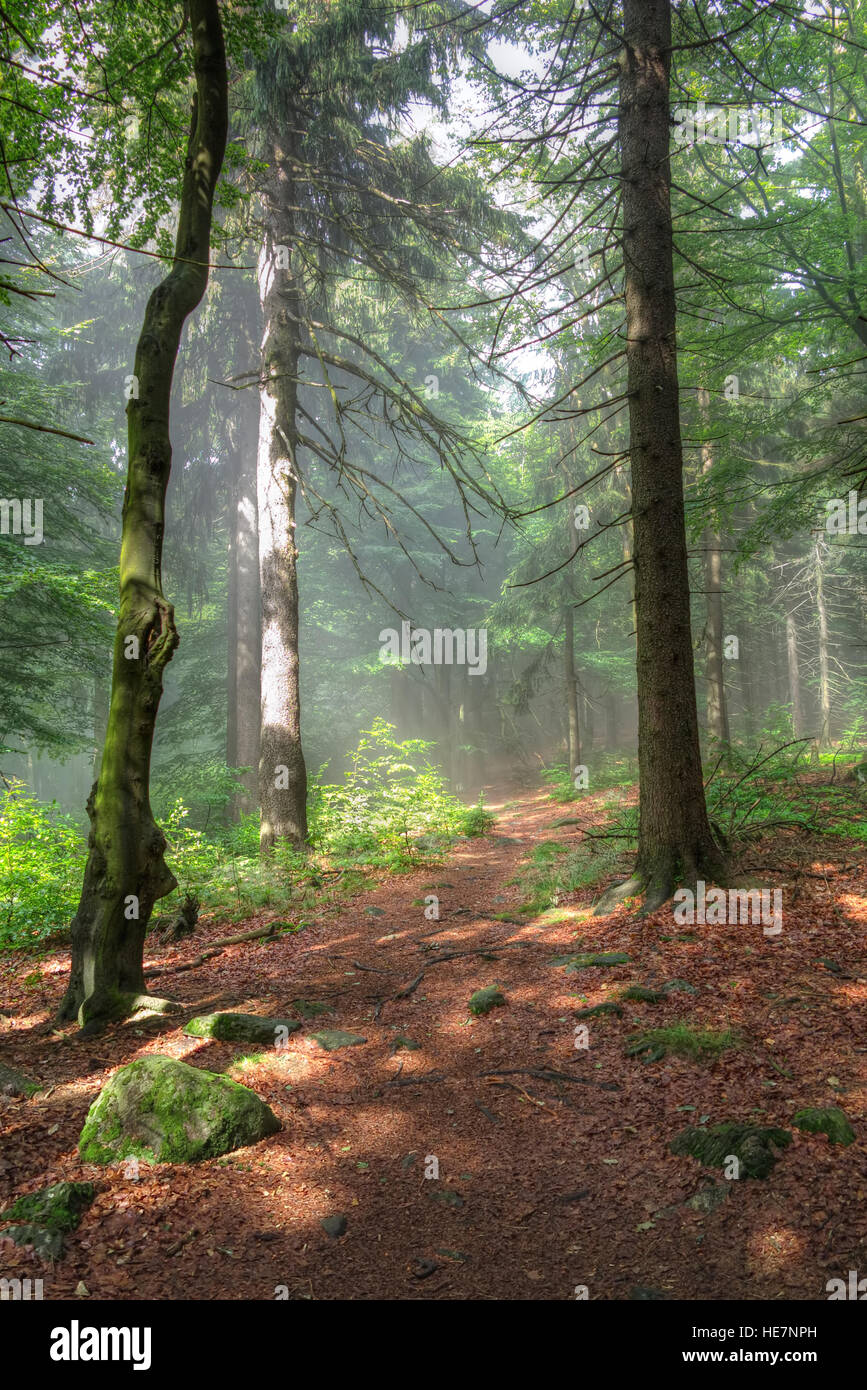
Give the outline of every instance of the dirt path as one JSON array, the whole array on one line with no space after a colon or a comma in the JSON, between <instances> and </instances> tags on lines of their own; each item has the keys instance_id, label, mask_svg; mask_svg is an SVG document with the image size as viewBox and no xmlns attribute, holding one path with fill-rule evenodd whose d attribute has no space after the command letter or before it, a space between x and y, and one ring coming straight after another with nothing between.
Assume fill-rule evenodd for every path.
<instances>
[{"instance_id":1,"label":"dirt path","mask_svg":"<svg viewBox=\"0 0 867 1390\"><path fill-rule=\"evenodd\" d=\"M508 883L537 842L557 838L572 844L574 831L550 829L559 810L539 792L500 810L493 835L461 845L444 868L393 877L295 935L234 947L197 969L160 976L159 987L189 1009L179 1018L130 1022L92 1040L52 1030L48 1019L61 994L67 955L8 957L0 965L0 1055L50 1086L28 1102L0 1096L0 1199L71 1177L96 1181L98 1197L52 1270L0 1238L0 1273L43 1275L46 1298L72 1297L81 1280L92 1298L272 1299L279 1288L293 1298L569 1299L584 1284L591 1298L627 1299L640 1287L674 1298L826 1299L826 1279L867 1267L867 1028L867 876L862 866L835 881L836 901L821 876L798 878L782 935L771 941L754 927L678 928L668 908L641 922L625 912L588 920L589 892L532 921L496 919L517 910L522 892ZM278 1015L299 998L327 1003L335 1012L307 1022L286 1046L231 1070L274 1108L284 1130L254 1148L191 1167L141 1166L139 1180L79 1163L75 1144L89 1104L114 1067L153 1051L222 1072L244 1057L243 1047L184 1037L186 1018L221 1007ZM667 1148L684 1124L734 1119L787 1126L804 1105L842 1105L859 1135L848 1149L798 1132L768 1181L733 1181L714 1210L683 1204L719 1177ZM709 1065L671 1058L649 1065L625 1056L625 1041L635 1030L683 1019L701 1026L737 1028L744 1043ZM672 992L659 1004L626 1002L622 1016L590 1019L588 1048L575 1048L575 1010L611 998L627 984L657 985L683 979L698 992ZM550 961L574 950L625 951L628 964L569 973ZM148 957L151 964L183 965L227 930L209 923L190 941ZM364 1035L362 1045L326 1053L309 1035L324 1026ZM495 983L508 1003L477 1020L466 1009L472 991ZM346 1217L346 1235L332 1239L319 1222L338 1213ZM441 918L426 919L423 898L437 893ZM829 864L851 862L855 854L823 848ZM394 1050L400 1035L420 1046Z\"/></svg>"}]
</instances>

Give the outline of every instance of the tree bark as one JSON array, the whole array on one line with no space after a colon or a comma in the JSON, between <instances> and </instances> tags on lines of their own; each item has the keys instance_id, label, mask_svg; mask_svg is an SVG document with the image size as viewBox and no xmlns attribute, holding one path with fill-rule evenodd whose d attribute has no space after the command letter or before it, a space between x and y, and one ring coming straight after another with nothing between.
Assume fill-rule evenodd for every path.
<instances>
[{"instance_id":1,"label":"tree bark","mask_svg":"<svg viewBox=\"0 0 867 1390\"><path fill-rule=\"evenodd\" d=\"M172 891L177 882L165 862L166 839L153 818L149 800L150 757L164 671L179 641L172 608L163 595L161 569L166 490L171 467L169 415L172 380L184 322L203 297L208 278L213 196L223 159L227 126L226 58L217 0L189 0L196 88L183 179L172 270L150 295L134 360L139 395L128 403L128 473L124 500L120 565L120 597L108 722L99 776L87 801L90 820L89 852L78 910L71 926L72 958L69 984L60 1009L60 1019L78 1018L80 1026L95 1029L141 1005L144 986L142 962L145 933L154 902Z\"/></svg>"},{"instance_id":2,"label":"tree bark","mask_svg":"<svg viewBox=\"0 0 867 1390\"><path fill-rule=\"evenodd\" d=\"M571 775L574 775L574 769L581 761L580 729L577 684L574 650L574 608L568 604L564 610L564 673L566 685L568 724L568 752Z\"/></svg>"},{"instance_id":3,"label":"tree bark","mask_svg":"<svg viewBox=\"0 0 867 1390\"><path fill-rule=\"evenodd\" d=\"M789 698L792 709L792 725L793 735L796 739L802 737L804 725L797 640L797 629L794 613L786 611L786 638Z\"/></svg>"},{"instance_id":4,"label":"tree bark","mask_svg":"<svg viewBox=\"0 0 867 1390\"><path fill-rule=\"evenodd\" d=\"M818 537L814 548L815 564L816 601L818 616L819 660L820 729L818 745L821 750L827 749L831 742L831 707L828 617L824 593L824 556L822 538Z\"/></svg>"},{"instance_id":5,"label":"tree bark","mask_svg":"<svg viewBox=\"0 0 867 1390\"><path fill-rule=\"evenodd\" d=\"M724 675L724 659L723 650L724 628L722 592L722 563L721 536L716 526L707 526L703 534L704 557L704 573L707 609L706 648L706 707L708 730L712 737L725 747L730 743L730 731ZM703 429L708 430L710 422L709 392L703 386L698 393L700 415ZM707 475L713 468L713 446L708 438L702 444L702 472Z\"/></svg>"},{"instance_id":6,"label":"tree bark","mask_svg":"<svg viewBox=\"0 0 867 1390\"><path fill-rule=\"evenodd\" d=\"M683 492L683 466L679 416L669 156L671 14L669 0L623 0L625 45L620 60L619 132L623 213L630 441L632 480L639 723L639 847L633 877L604 896L596 911L606 911L621 898L643 893L645 911L652 911L669 898L678 880L718 879L725 869L708 821L704 797L695 692Z\"/></svg>"},{"instance_id":7,"label":"tree bark","mask_svg":"<svg viewBox=\"0 0 867 1390\"><path fill-rule=\"evenodd\" d=\"M260 720L260 656L261 618L257 497L257 451L254 445L256 422L253 404L256 398L242 392L238 410L227 422L227 443L231 472L229 575L228 683L227 696L227 765L248 769L240 778L242 789L233 801L232 812L234 818L254 810L257 804Z\"/></svg>"},{"instance_id":8,"label":"tree bark","mask_svg":"<svg viewBox=\"0 0 867 1390\"><path fill-rule=\"evenodd\" d=\"M267 226L259 266L259 290L264 319L261 367L259 436L257 474L260 585L262 610L259 773L260 849L267 853L279 840L299 848L307 840L307 775L301 740L299 633L299 607L296 536L297 452L297 382L300 354L300 292L291 267L293 185L285 167L286 152L272 131L269 158L272 176L264 196ZM286 269L277 267L281 255L290 262Z\"/></svg>"}]
</instances>

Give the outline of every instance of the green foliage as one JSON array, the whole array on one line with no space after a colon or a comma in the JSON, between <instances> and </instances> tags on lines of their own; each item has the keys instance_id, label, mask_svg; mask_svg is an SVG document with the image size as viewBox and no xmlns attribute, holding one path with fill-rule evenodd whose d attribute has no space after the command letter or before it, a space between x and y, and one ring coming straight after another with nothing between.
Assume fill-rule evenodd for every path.
<instances>
[{"instance_id":1,"label":"green foliage","mask_svg":"<svg viewBox=\"0 0 867 1390\"><path fill-rule=\"evenodd\" d=\"M342 785L314 784L309 814L311 843L340 862L361 862L372 865L407 866L442 848L457 834L484 833L486 813L480 804L468 811L447 790L443 776L427 755L433 744L416 738L397 742L393 726L378 718L369 731L363 733Z\"/></svg>"},{"instance_id":2,"label":"green foliage","mask_svg":"<svg viewBox=\"0 0 867 1390\"><path fill-rule=\"evenodd\" d=\"M266 858L258 853L258 816L249 814L237 825L220 825L220 811L236 787L236 772L211 759L186 775L185 792L193 798L203 824L195 825L185 800L179 794L163 803L158 819L168 841L167 858L180 887L158 904L157 912L167 914L191 891L200 901L203 912L238 919L269 908L288 913L296 929L335 877L340 893L359 891L368 867L410 868L444 851L456 837L484 834L494 819L481 803L468 809L447 791L442 775L426 755L431 745L419 740L396 741L392 726L379 719L361 739L345 781L337 786L315 781L311 789L311 839L315 852L312 857L281 844ZM0 946L27 946L66 929L77 904L86 855L86 835L83 825L32 795L21 782L13 782L0 800ZM164 797L170 781L165 776L160 784Z\"/></svg>"},{"instance_id":3,"label":"green foliage","mask_svg":"<svg viewBox=\"0 0 867 1390\"><path fill-rule=\"evenodd\" d=\"M74 910L80 890L86 853L86 838L82 826L60 811L54 803L47 805L38 801L21 782L13 779L0 796L0 946L31 944L66 926Z\"/></svg>"}]
</instances>

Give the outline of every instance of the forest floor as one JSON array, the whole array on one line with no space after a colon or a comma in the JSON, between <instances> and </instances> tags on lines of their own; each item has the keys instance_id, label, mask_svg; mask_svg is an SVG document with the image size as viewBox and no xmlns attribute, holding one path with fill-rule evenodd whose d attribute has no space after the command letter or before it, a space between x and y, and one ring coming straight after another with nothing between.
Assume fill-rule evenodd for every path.
<instances>
[{"instance_id":1,"label":"forest floor","mask_svg":"<svg viewBox=\"0 0 867 1390\"><path fill-rule=\"evenodd\" d=\"M853 843L791 834L751 844L740 870L784 890L784 928L776 938L754 925L678 927L669 906L642 920L623 907L605 918L587 915L600 883L529 921L516 916L523 892L511 881L539 843L577 843L577 830L550 828L565 812L539 791L496 808L497 824L487 837L461 842L441 868L384 877L374 890L327 908L302 933L236 945L193 969L178 970L227 932L226 923L202 922L193 938L169 947L149 936L146 963L169 968L152 986L185 1004L181 1016L138 1018L91 1039L51 1024L68 968L68 951L13 952L0 961L0 1056L46 1087L29 1100L0 1096L0 1202L67 1178L96 1182L97 1197L53 1267L0 1237L0 1274L43 1277L46 1299L570 1299L581 1284L593 1299L827 1299L826 1280L867 1266L867 862ZM140 1165L138 1180L78 1161L77 1141L88 1107L114 1068L154 1052L242 1080L270 1104L284 1128L257 1146L193 1166ZM726 1120L783 1126L794 1134L768 1179L731 1181L668 1148L684 1125ZM224 1008L280 1016L299 998L333 1007L269 1053L183 1035L188 1017ZM629 1036L683 1019L699 1027L737 1030L741 1045L706 1063L668 1056L650 1064L625 1054ZM575 1013L633 985L658 986L674 978L695 988L589 1019L589 1047L576 1047ZM840 1106L854 1124L857 1140L846 1148L791 1126L802 1106ZM551 960L578 950L625 952L629 963L569 972ZM328 1053L309 1036L325 1026L361 1034L365 1043ZM466 1007L474 989L499 984L507 1003L476 1019ZM581 800L582 824L600 823L602 797ZM346 1234L329 1237L320 1221L341 1214ZM424 894L439 895L440 920L425 919ZM421 1046L394 1050L399 1035Z\"/></svg>"}]
</instances>

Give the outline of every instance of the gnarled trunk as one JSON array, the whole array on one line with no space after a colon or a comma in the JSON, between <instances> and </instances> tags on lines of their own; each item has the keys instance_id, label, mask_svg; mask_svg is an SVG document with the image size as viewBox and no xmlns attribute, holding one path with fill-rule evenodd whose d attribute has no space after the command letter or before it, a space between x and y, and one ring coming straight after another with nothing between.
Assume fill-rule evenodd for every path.
<instances>
[{"instance_id":1,"label":"gnarled trunk","mask_svg":"<svg viewBox=\"0 0 867 1390\"><path fill-rule=\"evenodd\" d=\"M123 512L120 566L120 597L108 722L99 774L88 801L91 830L81 898L72 926L72 960L70 978L59 1016L95 1028L142 1003L144 934L154 902L172 891L177 882L165 862L166 841L153 816L149 801L150 758L164 670L179 642L172 607L163 596L161 574L166 489L171 467L169 412L172 379L184 322L200 301L207 285L214 188L222 165L227 125L226 60L218 5L215 0L189 0L196 84L172 269L149 297L134 362L139 394L128 403L128 470Z\"/></svg>"}]
</instances>

